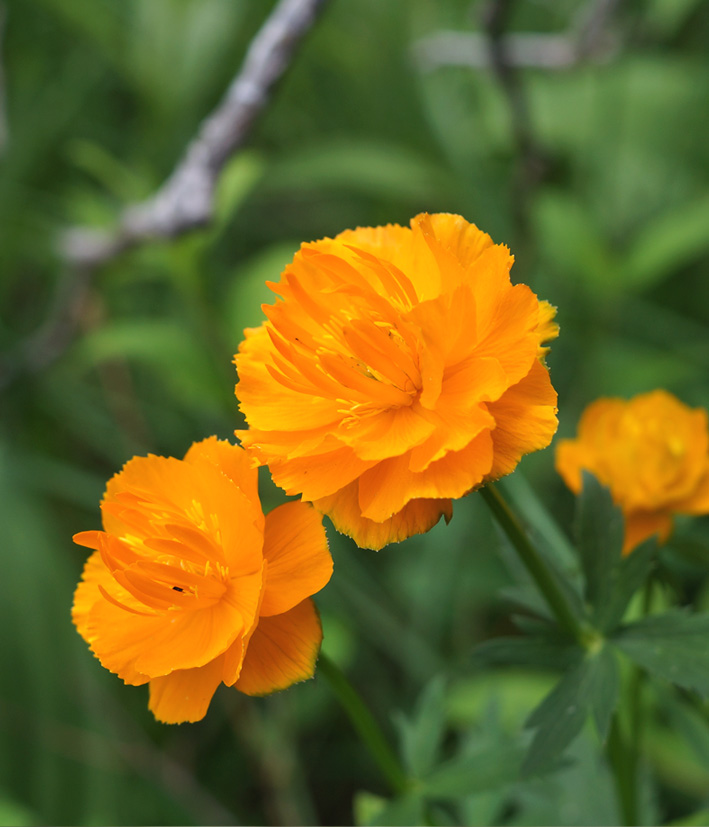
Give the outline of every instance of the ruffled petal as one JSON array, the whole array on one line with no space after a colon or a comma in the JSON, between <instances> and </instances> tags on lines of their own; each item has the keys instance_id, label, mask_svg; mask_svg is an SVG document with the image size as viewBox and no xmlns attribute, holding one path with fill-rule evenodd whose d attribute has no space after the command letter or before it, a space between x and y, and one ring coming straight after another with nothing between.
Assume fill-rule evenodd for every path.
<instances>
[{"instance_id":1,"label":"ruffled petal","mask_svg":"<svg viewBox=\"0 0 709 827\"><path fill-rule=\"evenodd\" d=\"M309 598L285 613L261 618L249 642L240 676L234 687L249 695L265 695L288 687L313 676L316 662L322 640L322 629L318 613L313 601Z\"/></svg>"},{"instance_id":2,"label":"ruffled petal","mask_svg":"<svg viewBox=\"0 0 709 827\"><path fill-rule=\"evenodd\" d=\"M334 526L339 532L351 537L359 547L378 550L391 543L402 541L413 535L427 532L444 516L447 522L452 518L452 503L450 499L412 499L399 511L383 522L376 522L362 516L358 496L358 483L355 481L335 494L314 502L316 508L329 516Z\"/></svg>"},{"instance_id":3,"label":"ruffled petal","mask_svg":"<svg viewBox=\"0 0 709 827\"><path fill-rule=\"evenodd\" d=\"M343 446L335 450L325 453L283 460L273 459L269 467L274 481L289 495L302 495L303 499L310 501L329 495L358 477L377 463L373 460L363 460L357 457L353 449L347 446Z\"/></svg>"},{"instance_id":4,"label":"ruffled petal","mask_svg":"<svg viewBox=\"0 0 709 827\"><path fill-rule=\"evenodd\" d=\"M352 424L344 422L338 431L339 438L351 447L359 459L366 461L376 461L403 454L424 442L434 433L436 426L427 415L416 406L390 409L359 418L353 417Z\"/></svg>"},{"instance_id":5,"label":"ruffled petal","mask_svg":"<svg viewBox=\"0 0 709 827\"><path fill-rule=\"evenodd\" d=\"M496 427L492 434L494 453L493 464L486 479L494 480L514 470L521 457L531 452L545 448L549 445L558 427L556 412L557 395L551 383L548 371L536 360L527 376L511 388L497 401L488 404L488 410L495 419Z\"/></svg>"},{"instance_id":6,"label":"ruffled petal","mask_svg":"<svg viewBox=\"0 0 709 827\"><path fill-rule=\"evenodd\" d=\"M199 464L206 462L216 468L228 477L255 506L255 511L261 512L261 506L258 491L258 472L250 455L240 447L225 440L220 440L213 436L192 445L185 456L184 461L193 464Z\"/></svg>"},{"instance_id":7,"label":"ruffled petal","mask_svg":"<svg viewBox=\"0 0 709 827\"><path fill-rule=\"evenodd\" d=\"M482 231L474 224L470 223L459 215L443 213L429 215L430 225L439 244L451 252L462 267L466 270L473 267L483 252L494 245L490 236Z\"/></svg>"},{"instance_id":8,"label":"ruffled petal","mask_svg":"<svg viewBox=\"0 0 709 827\"><path fill-rule=\"evenodd\" d=\"M359 502L362 516L380 522L387 520L402 509L411 499L454 499L462 496L481 483L490 470L493 459L493 447L490 431L482 431L462 451L450 452L440 459L432 463L421 473L410 472L407 457L399 457L383 461L359 478Z\"/></svg>"},{"instance_id":9,"label":"ruffled petal","mask_svg":"<svg viewBox=\"0 0 709 827\"><path fill-rule=\"evenodd\" d=\"M211 462L187 462L176 459L150 455L133 459L124 466L123 470L109 481L102 505L103 522L107 533L117 537L156 538L155 523L173 523L196 528L211 541L213 561L228 564L232 577L260 570L262 560L263 516L259 503L248 498L230 478Z\"/></svg>"},{"instance_id":10,"label":"ruffled petal","mask_svg":"<svg viewBox=\"0 0 709 827\"><path fill-rule=\"evenodd\" d=\"M274 366L271 341L265 326L245 331L248 337L241 343L235 362L240 380L236 387L236 393L240 401L240 408L245 414L250 427L266 430L308 430L332 425L340 419L339 406L334 399L313 394L311 386L306 385L300 392L274 379L267 366Z\"/></svg>"},{"instance_id":11,"label":"ruffled petal","mask_svg":"<svg viewBox=\"0 0 709 827\"><path fill-rule=\"evenodd\" d=\"M332 575L333 565L321 517L313 507L301 502L289 502L278 507L267 515L264 545L264 555L268 564L264 594L260 610L261 617L281 614L289 610L324 587Z\"/></svg>"}]
</instances>

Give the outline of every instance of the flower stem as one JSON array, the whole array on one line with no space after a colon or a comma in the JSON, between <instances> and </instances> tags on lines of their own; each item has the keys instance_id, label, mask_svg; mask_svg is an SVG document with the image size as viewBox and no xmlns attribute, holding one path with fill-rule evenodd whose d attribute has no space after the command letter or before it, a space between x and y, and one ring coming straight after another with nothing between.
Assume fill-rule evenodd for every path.
<instances>
[{"instance_id":1,"label":"flower stem","mask_svg":"<svg viewBox=\"0 0 709 827\"><path fill-rule=\"evenodd\" d=\"M628 739L624 742L616 719L616 738L609 737L607 748L609 762L614 772L619 801L625 825L637 825L638 809L638 773L642 742L644 715L642 690L645 677L644 671L635 664L630 674L627 696L628 700ZM651 575L644 585L642 600L642 617L648 616L652 601L653 580Z\"/></svg>"},{"instance_id":2,"label":"flower stem","mask_svg":"<svg viewBox=\"0 0 709 827\"><path fill-rule=\"evenodd\" d=\"M409 786L407 776L369 709L341 670L328 656L321 652L318 659L318 672L324 676L349 718L354 727L386 778L393 792L399 794L405 792Z\"/></svg>"},{"instance_id":3,"label":"flower stem","mask_svg":"<svg viewBox=\"0 0 709 827\"><path fill-rule=\"evenodd\" d=\"M637 824L637 804L636 765L632 758L633 747L623 737L617 711L613 716L606 746L609 760L614 774L623 824L632 827Z\"/></svg>"},{"instance_id":4,"label":"flower stem","mask_svg":"<svg viewBox=\"0 0 709 827\"><path fill-rule=\"evenodd\" d=\"M489 484L478 491L507 536L543 596L561 628L565 630L583 647L587 649L594 636L592 630L581 623L573 611L567 599L546 563L529 539L518 520L496 488Z\"/></svg>"}]
</instances>

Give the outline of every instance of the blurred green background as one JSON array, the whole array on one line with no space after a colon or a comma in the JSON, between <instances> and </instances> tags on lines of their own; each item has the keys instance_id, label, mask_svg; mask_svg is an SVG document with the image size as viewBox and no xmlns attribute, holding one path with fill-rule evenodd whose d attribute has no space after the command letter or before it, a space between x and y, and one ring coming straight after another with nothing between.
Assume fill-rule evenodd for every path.
<instances>
[{"instance_id":1,"label":"blurred green background","mask_svg":"<svg viewBox=\"0 0 709 827\"><path fill-rule=\"evenodd\" d=\"M169 174L202 120L216 105L273 3L242 0L4 0L1 53L5 136L0 152L0 527L0 824L197 824L406 823L411 813L376 814L386 788L321 678L259 701L221 687L204 722L176 727L156 725L147 709L147 689L126 688L95 661L70 624L69 609L86 551L70 543L73 532L99 527L99 502L106 480L134 454L183 455L191 442L212 434L228 439L240 425L231 360L245 327L260 323L265 279L275 280L300 243L359 225L404 222L421 210L459 212L517 254L513 275L557 306L561 333L548 359L559 396L561 436L573 434L581 408L601 394L626 396L664 386L690 405L709 405L709 4L696 0L630 0L617 6L581 60L563 68L524 66L496 73L490 66L486 27L492 4L457 0L332 0L240 153L224 169L214 227L172 241L148 244L109 263L93 279L75 325L53 341L36 337L48 320L56 322L55 296L79 287L58 252L58 238L69 225L112 226L124 205L149 196ZM443 788L434 823L613 824L619 815L591 732L571 750L576 759L552 777L518 783L508 764L525 715L552 683L549 674L475 670L468 657L474 643L512 630L503 591L511 583L486 509L472 496L456 505L453 523L376 554L359 550L329 527L336 575L319 597L328 653L342 666L414 767L434 759L425 752L434 741L441 757L463 755L488 774L459 778L454 806ZM665 706L648 733L644 817L649 824L678 818L709 804L709 730L703 718ZM554 473L552 449L525 459L506 489L538 531L554 540L549 511L569 530L572 500ZM574 0L523 0L509 5L504 35L556 35L573 44L605 4ZM674 566L676 597L707 603L707 555L695 552L707 535L706 522L679 527ZM450 41L431 38L442 31L478 34L463 50L483 67L452 65ZM262 491L266 509L282 500L264 473Z\"/></svg>"}]
</instances>

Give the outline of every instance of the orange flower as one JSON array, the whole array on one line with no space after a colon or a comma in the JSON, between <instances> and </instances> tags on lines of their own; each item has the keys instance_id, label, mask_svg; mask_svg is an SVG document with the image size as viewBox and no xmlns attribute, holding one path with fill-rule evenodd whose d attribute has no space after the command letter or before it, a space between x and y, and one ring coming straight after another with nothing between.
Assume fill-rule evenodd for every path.
<instances>
[{"instance_id":1,"label":"orange flower","mask_svg":"<svg viewBox=\"0 0 709 827\"><path fill-rule=\"evenodd\" d=\"M626 400L615 398L600 399L588 406L580 421L577 439L560 441L556 453L556 468L570 488L577 493L582 489L581 470L587 469L609 488L615 502L623 511L626 523L624 553L628 553L642 541L656 533L665 541L671 532L674 513L695 514L709 513L709 438L706 412L702 409L691 409L665 390L658 390Z\"/></svg>"},{"instance_id":2,"label":"orange flower","mask_svg":"<svg viewBox=\"0 0 709 827\"><path fill-rule=\"evenodd\" d=\"M290 494L301 494L361 546L375 549L431 528L443 514L450 520L453 499L512 471L523 455L548 445L556 429L556 396L543 361L543 342L557 335L553 308L524 285L512 285L508 274L514 259L505 246L493 244L490 237L457 215L418 215L409 228L394 225L343 232L335 238L304 244L277 284L268 285L283 299L263 308L269 320L247 332L236 359L240 380L235 391L251 430L236 433L262 464L269 464L274 481Z\"/></svg>"},{"instance_id":3,"label":"orange flower","mask_svg":"<svg viewBox=\"0 0 709 827\"><path fill-rule=\"evenodd\" d=\"M79 631L103 665L130 685L150 684L150 707L157 719L171 724L202 719L220 682L251 695L264 695L312 676L322 637L318 613L310 596L327 584L333 568L321 519L308 505L292 501L275 509L264 518L257 492L257 473L242 448L212 437L192 446L183 460L153 456L132 458L109 482L101 506L105 531L85 531L74 536L76 543L96 550L88 560L75 594L72 616Z\"/></svg>"}]
</instances>

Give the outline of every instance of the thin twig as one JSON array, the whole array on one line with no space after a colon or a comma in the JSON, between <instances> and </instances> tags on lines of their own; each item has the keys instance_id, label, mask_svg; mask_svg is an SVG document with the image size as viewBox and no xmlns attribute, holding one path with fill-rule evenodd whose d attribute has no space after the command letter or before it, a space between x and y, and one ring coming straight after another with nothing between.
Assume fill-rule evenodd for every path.
<instances>
[{"instance_id":1,"label":"thin twig","mask_svg":"<svg viewBox=\"0 0 709 827\"><path fill-rule=\"evenodd\" d=\"M213 216L215 191L223 166L245 142L256 119L268 102L274 86L288 68L298 45L316 21L319 12L328 0L280 0L249 46L242 68L231 84L222 101L206 120L171 175L155 195L146 201L126 208L113 231L102 231L86 227L71 228L62 235L59 247L61 256L67 267L59 283L52 310L40 328L20 345L13 358L5 357L4 364L0 364L0 389L6 386L23 370L38 371L53 363L72 341L96 271L125 251L151 239L175 237L188 231L209 224Z\"/></svg>"},{"instance_id":2,"label":"thin twig","mask_svg":"<svg viewBox=\"0 0 709 827\"><path fill-rule=\"evenodd\" d=\"M484 23L488 38L491 67L507 100L511 123L512 134L517 153L517 169L513 182L512 203L518 235L517 248L526 242L528 237L528 204L531 193L544 176L547 165L545 154L537 143L533 130L527 97L519 72L510 62L506 44L506 29L516 0L490 0L485 10Z\"/></svg>"}]
</instances>

